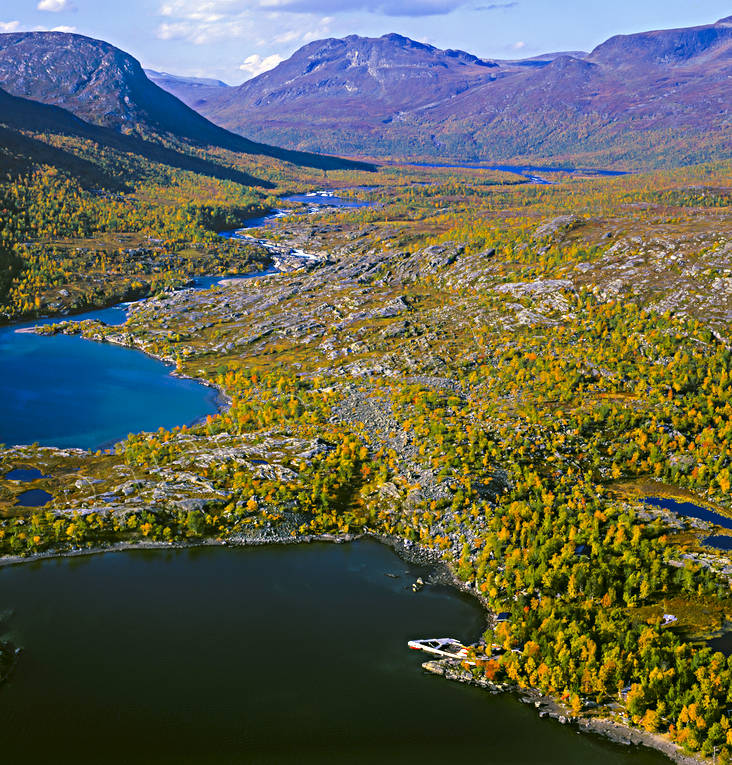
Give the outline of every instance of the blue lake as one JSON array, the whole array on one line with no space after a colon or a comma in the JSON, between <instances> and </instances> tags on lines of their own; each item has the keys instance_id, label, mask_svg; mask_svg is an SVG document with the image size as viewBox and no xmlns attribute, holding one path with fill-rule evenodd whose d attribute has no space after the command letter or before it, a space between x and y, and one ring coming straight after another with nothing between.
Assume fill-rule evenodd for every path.
<instances>
[{"instance_id":1,"label":"blue lake","mask_svg":"<svg viewBox=\"0 0 732 765\"><path fill-rule=\"evenodd\" d=\"M17 496L16 505L23 507L42 507L49 503L53 498L53 496L47 492L41 489L30 489Z\"/></svg>"},{"instance_id":2,"label":"blue lake","mask_svg":"<svg viewBox=\"0 0 732 765\"><path fill-rule=\"evenodd\" d=\"M64 335L42 336L17 330L57 322L63 318L48 318L25 324L0 328L0 359L3 365L0 382L0 442L9 445L37 443L48 446L95 449L111 445L130 434L191 423L217 411L217 392L195 381L172 376L170 367L135 350ZM330 191L290 197L289 201L304 201L316 206L351 207L369 204L339 197ZM121 304L70 317L75 320L94 319L114 326L126 322L127 304ZM244 229L274 223L284 212L275 210L265 216L243 222ZM192 289L207 289L230 277L206 276L193 279ZM271 268L263 272L244 274L237 278L249 278L277 272ZM223 232L221 236L232 236L235 232Z\"/></svg>"},{"instance_id":3,"label":"blue lake","mask_svg":"<svg viewBox=\"0 0 732 765\"><path fill-rule=\"evenodd\" d=\"M732 536L720 535L714 535L705 539L703 543L706 545L713 547L720 550L732 551Z\"/></svg>"},{"instance_id":4,"label":"blue lake","mask_svg":"<svg viewBox=\"0 0 732 765\"><path fill-rule=\"evenodd\" d=\"M6 480L10 480L24 482L30 482L42 478L43 476L42 472L36 468L17 468L10 471L3 476Z\"/></svg>"},{"instance_id":5,"label":"blue lake","mask_svg":"<svg viewBox=\"0 0 732 765\"><path fill-rule=\"evenodd\" d=\"M189 423L217 411L217 391L195 381L172 377L170 367L137 351L67 335L45 336L17 331L16 325L0 329L0 356L3 372L0 378L0 442L9 445L37 443L42 445L96 449L124 438L131 432L156 430L161 426L168 428ZM113 308L82 315L74 318L97 318L115 324L122 323L125 317L124 308Z\"/></svg>"},{"instance_id":6,"label":"blue lake","mask_svg":"<svg viewBox=\"0 0 732 765\"><path fill-rule=\"evenodd\" d=\"M724 527L722 528L732 529L732 519L725 516L720 513L692 503L679 501L667 498L654 498L651 497L643 499L644 503L671 511L683 516L690 517L706 521Z\"/></svg>"}]
</instances>

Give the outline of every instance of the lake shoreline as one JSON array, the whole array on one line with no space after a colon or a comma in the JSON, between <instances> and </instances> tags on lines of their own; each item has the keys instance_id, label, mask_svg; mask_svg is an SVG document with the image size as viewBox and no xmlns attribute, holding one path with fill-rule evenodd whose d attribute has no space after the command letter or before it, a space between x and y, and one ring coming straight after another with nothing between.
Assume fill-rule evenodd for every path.
<instances>
[{"instance_id":1,"label":"lake shoreline","mask_svg":"<svg viewBox=\"0 0 732 765\"><path fill-rule=\"evenodd\" d=\"M443 561L435 551L398 537L389 537L367 532L357 534L325 534L285 536L238 536L234 539L211 539L188 542L121 542L99 547L64 551L51 551L25 556L4 556L0 558L0 567L29 563L56 558L69 558L132 550L177 550L210 547L248 547L268 545L326 543L343 544L368 537L390 547L407 562L434 565L437 577L436 584L447 584L477 599L481 604L487 619L492 615L484 598L458 578L453 567ZM616 722L610 718L590 718L580 716L577 721L578 729L593 732L618 743L638 743L661 752L682 765L687 765L708 762L705 758L687 755L668 739L641 731L631 726ZM98 342L105 342L137 350L168 365L174 362L126 341L122 333L114 337L99 336L84 338ZM198 377L191 377L173 369L171 375L200 382L217 392L217 405L220 412L231 407L231 400L224 391L211 381ZM556 699L545 696L533 689L512 687L498 692L516 694L553 707L562 704ZM76 323L73 331L66 334L80 334L80 324ZM195 426L205 421L206 415L191 423ZM460 682L470 682L458 677L449 677ZM470 675L471 684L476 684Z\"/></svg>"},{"instance_id":2,"label":"lake shoreline","mask_svg":"<svg viewBox=\"0 0 732 765\"><path fill-rule=\"evenodd\" d=\"M483 597L459 579L452 567L431 550L397 537L368 533L339 535L329 534L293 536L251 537L239 536L235 539L225 540L210 539L188 544L179 542L124 542L102 547L75 551L40 553L28 557L16 556L0 558L0 567L47 559L73 557L131 550L171 550L201 547L247 547L269 545L327 543L342 544L365 538L371 538L393 549L399 557L407 562L434 565L439 573L439 583L450 586L479 600L489 622L492 613ZM668 739L656 734L651 734L610 718L591 718L579 716L576 720L577 730L597 734L614 742L626 745L639 744L661 752L679 765L702 765L709 761L699 756L689 755ZM543 694L535 688L508 687L504 692L520 697L530 695L543 710L565 709L560 700ZM171 364L170 360L133 344L125 343L124 336L114 337L84 338L94 342L105 342L137 350L166 364ZM224 391L210 381L203 378L190 377L175 370L170 374L200 382L218 391L228 408L232 402ZM448 678L476 686L471 674L465 673L467 677L452 676ZM198 420L205 423L205 417Z\"/></svg>"},{"instance_id":3,"label":"lake shoreline","mask_svg":"<svg viewBox=\"0 0 732 765\"><path fill-rule=\"evenodd\" d=\"M433 567L434 571L427 585L448 586L479 601L488 624L494 615L484 598L460 580L452 566L441 558L436 551L405 539L368 532L361 533L296 535L292 536L239 536L231 539L203 539L190 542L121 542L83 549L51 551L24 556L0 556L0 568L36 563L47 560L84 557L109 553L140 550L157 551L171 551L202 548L243 548L273 545L345 544L364 539L371 539L392 549L398 557L408 563ZM522 702L533 705L540 717L548 716L563 724L573 725L579 732L595 734L623 746L643 746L660 752L678 765L704 765L710 761L700 755L688 754L666 737L648 732L608 717L574 715L558 698L546 695L534 688L517 686L509 683L494 683L483 678L475 679L469 671L448 660L440 662L427 661L422 664L423 670L452 681L477 687L492 694L510 694Z\"/></svg>"},{"instance_id":4,"label":"lake shoreline","mask_svg":"<svg viewBox=\"0 0 732 765\"><path fill-rule=\"evenodd\" d=\"M524 688L506 683L495 683L483 678L474 678L470 672L448 658L437 661L426 661L422 666L425 671L448 680L481 688L494 695L508 693L517 696L522 703L534 706L540 717L549 717L564 725L569 725L581 732L595 734L623 746L643 746L660 752L679 765L696 765L709 762L707 759L686 753L667 737L639 729L617 720L608 717L575 715L554 697L548 696L533 688Z\"/></svg>"}]
</instances>

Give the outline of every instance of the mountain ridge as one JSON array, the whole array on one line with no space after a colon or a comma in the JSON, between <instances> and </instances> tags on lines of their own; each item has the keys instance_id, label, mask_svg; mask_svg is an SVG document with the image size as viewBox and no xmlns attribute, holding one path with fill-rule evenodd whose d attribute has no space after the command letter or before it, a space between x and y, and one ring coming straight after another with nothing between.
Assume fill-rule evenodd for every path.
<instances>
[{"instance_id":1,"label":"mountain ridge","mask_svg":"<svg viewBox=\"0 0 732 765\"><path fill-rule=\"evenodd\" d=\"M374 39L353 35L310 42L276 67L236 87L206 91L205 96L191 100L192 106L218 124L250 137L297 149L353 155L462 160L558 159L629 168L674 163L688 163L730 153L729 79L732 75L732 22L723 18L714 24L675 30L660 30L611 37L590 52L561 52L516 61L484 60L463 51L442 50L393 33Z\"/></svg>"},{"instance_id":2,"label":"mountain ridge","mask_svg":"<svg viewBox=\"0 0 732 765\"><path fill-rule=\"evenodd\" d=\"M244 171L214 163L160 144L145 140L135 135L120 133L112 129L87 123L63 108L15 96L0 88L0 170L14 174L25 172L31 165L51 165L75 177L84 185L121 190L127 188L127 184L90 161L76 154L37 138L33 134L48 134L94 142L98 147L136 156L148 161L250 186L273 188L273 183L259 179Z\"/></svg>"},{"instance_id":3,"label":"mountain ridge","mask_svg":"<svg viewBox=\"0 0 732 765\"><path fill-rule=\"evenodd\" d=\"M322 169L365 167L353 161L285 149L252 141L214 124L148 79L139 62L130 55L106 42L76 34L57 32L0 33L0 87L12 95L65 109L90 124L147 139L174 138L201 147L209 145L239 153L260 155Z\"/></svg>"}]
</instances>

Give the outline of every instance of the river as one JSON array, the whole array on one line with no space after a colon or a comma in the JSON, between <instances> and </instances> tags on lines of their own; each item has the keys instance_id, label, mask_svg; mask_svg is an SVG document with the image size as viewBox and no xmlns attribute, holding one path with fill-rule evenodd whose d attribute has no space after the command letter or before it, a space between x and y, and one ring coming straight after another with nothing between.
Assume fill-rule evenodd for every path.
<instances>
[{"instance_id":1,"label":"river","mask_svg":"<svg viewBox=\"0 0 732 765\"><path fill-rule=\"evenodd\" d=\"M667 498L660 498L648 497L643 500L646 504L662 508L686 517L698 519L721 527L732 531L732 518L705 507L691 503ZM732 549L732 536L720 535L713 535L706 538L703 543L711 547L725 551Z\"/></svg>"},{"instance_id":2,"label":"river","mask_svg":"<svg viewBox=\"0 0 732 765\"><path fill-rule=\"evenodd\" d=\"M481 162L456 164L446 163L424 163L410 162L405 164L414 167L435 168L456 169L491 170L517 174L525 178L528 182L540 185L550 185L555 182L548 179L543 175L560 173L578 176L603 177L613 177L627 175L627 171L622 171L587 168L577 168L569 166L545 166L523 165L486 164Z\"/></svg>"},{"instance_id":3,"label":"river","mask_svg":"<svg viewBox=\"0 0 732 765\"><path fill-rule=\"evenodd\" d=\"M87 341L77 336L62 335L46 336L20 331L38 325L60 321L63 316L0 328L0 356L3 372L0 376L0 442L9 445L37 443L47 446L95 449L111 445L130 434L191 423L219 410L216 390L195 381L172 375L172 367L137 351L114 345ZM336 207L360 207L370 204L337 196L332 191L290 196L285 201L308 203L307 213L325 205ZM123 324L126 319L126 304L95 310L71 317L75 320L96 319L111 325ZM224 237L243 236L243 230L274 224L287 211L275 210L265 216L249 219L237 232L221 232ZM195 277L193 289L209 289L225 277ZM248 278L275 273L275 268L241 277Z\"/></svg>"},{"instance_id":4,"label":"river","mask_svg":"<svg viewBox=\"0 0 732 765\"><path fill-rule=\"evenodd\" d=\"M368 540L345 545L276 546L245 549L212 547L183 550L132 551L34 562L0 569L0 605L11 612L0 631L24 650L9 682L0 691L0 751L8 762L391 763L575 763L648 765L667 761L654 751L625 749L545 719L512 696L496 696L423 673L419 664L425 657L407 649L409 638L451 636L473 642L483 630L483 612L476 602L448 588L429 585L415 594L410 585L428 570L402 562L388 548ZM126 436L126 432L180 424L215 410L214 392L194 382L173 377L166 366L136 351L62 335L49 337L15 332L14 326L0 331L5 408L0 421L0 440L89 447ZM84 314L116 325L126 320L124 306ZM269 225L277 211L247 225ZM218 279L200 279L196 286L205 289Z\"/></svg>"}]
</instances>

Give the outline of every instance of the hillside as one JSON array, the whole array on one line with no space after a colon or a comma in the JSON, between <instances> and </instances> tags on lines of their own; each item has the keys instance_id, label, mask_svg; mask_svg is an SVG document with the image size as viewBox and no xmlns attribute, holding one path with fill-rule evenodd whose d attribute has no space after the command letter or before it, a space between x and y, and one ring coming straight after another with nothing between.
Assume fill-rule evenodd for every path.
<instances>
[{"instance_id":1,"label":"hillside","mask_svg":"<svg viewBox=\"0 0 732 765\"><path fill-rule=\"evenodd\" d=\"M64 109L13 96L0 89L0 170L15 175L26 172L34 166L47 165L62 171L79 181L82 185L110 189L126 189L136 176L129 171L135 163L143 165L140 174L147 174L146 166L151 163L251 186L273 188L274 184L249 173L211 159L207 160L136 136L119 133L110 128L99 127L83 121ZM113 167L112 154L127 157L123 173Z\"/></svg>"},{"instance_id":2,"label":"hillside","mask_svg":"<svg viewBox=\"0 0 732 765\"><path fill-rule=\"evenodd\" d=\"M730 154L729 78L732 74L732 23L725 18L715 24L685 29L656 31L611 38L590 53L552 53L523 61L485 61L460 51L443 51L394 34L378 38L350 37L312 42L271 70L235 88L206 88L197 99L190 88L185 97L204 115L224 127L256 139L304 150L397 157L435 157L468 160L570 158L584 163L634 167L698 161Z\"/></svg>"},{"instance_id":3,"label":"hillside","mask_svg":"<svg viewBox=\"0 0 732 765\"><path fill-rule=\"evenodd\" d=\"M265 156L306 166L327 169L354 167L354 163L336 158L289 151L247 140L213 124L149 80L136 60L128 54L105 42L73 34L54 32L31 32L12 34L0 34L0 86L12 95L63 108L88 123L148 139L181 142L199 147L211 146L239 153Z\"/></svg>"}]
</instances>

